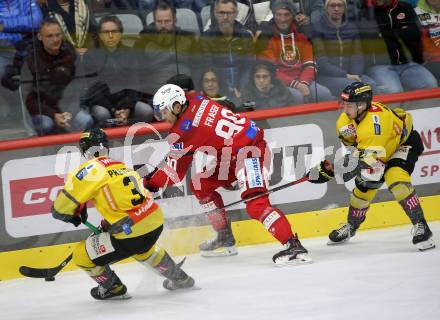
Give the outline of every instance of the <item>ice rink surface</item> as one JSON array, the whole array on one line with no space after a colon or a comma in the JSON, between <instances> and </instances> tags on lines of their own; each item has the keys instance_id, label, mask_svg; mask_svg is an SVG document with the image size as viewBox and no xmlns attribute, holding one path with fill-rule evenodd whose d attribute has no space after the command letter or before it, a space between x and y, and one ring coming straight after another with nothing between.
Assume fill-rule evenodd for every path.
<instances>
[{"instance_id":1,"label":"ice rink surface","mask_svg":"<svg viewBox=\"0 0 440 320\"><path fill-rule=\"evenodd\" d=\"M60 273L54 283L38 279L22 279L0 282L0 318L4 320L22 319L69 320L103 319L108 320L199 320L217 319L221 320L260 319L268 320L339 319L440 320L440 222L430 222L438 248L419 253L411 243L410 226L391 228L358 233L347 245L326 246L326 238L306 239L302 241L314 259L314 263L300 266L276 267L270 257L282 247L275 244L239 248L239 256L223 258L202 258L197 255L188 256L184 269L194 277L200 289L176 292L169 292L162 288L162 279L135 262L114 267L120 277L127 286L132 299L121 301L94 301L88 292L95 284L81 271Z\"/></svg>"}]
</instances>

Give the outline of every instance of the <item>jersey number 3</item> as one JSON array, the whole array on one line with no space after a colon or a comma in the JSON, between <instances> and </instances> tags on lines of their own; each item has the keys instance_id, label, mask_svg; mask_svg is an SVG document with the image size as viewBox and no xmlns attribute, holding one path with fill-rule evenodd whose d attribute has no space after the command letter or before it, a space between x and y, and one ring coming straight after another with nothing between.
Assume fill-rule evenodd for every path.
<instances>
[{"instance_id":1,"label":"jersey number 3","mask_svg":"<svg viewBox=\"0 0 440 320\"><path fill-rule=\"evenodd\" d=\"M137 190L140 190L136 179L134 176L126 176L123 178L123 182L124 186L130 186L130 181L134 186L134 187L131 191L134 196L131 200L132 205L135 206L142 204L145 200L146 199L144 195L143 195Z\"/></svg>"}]
</instances>

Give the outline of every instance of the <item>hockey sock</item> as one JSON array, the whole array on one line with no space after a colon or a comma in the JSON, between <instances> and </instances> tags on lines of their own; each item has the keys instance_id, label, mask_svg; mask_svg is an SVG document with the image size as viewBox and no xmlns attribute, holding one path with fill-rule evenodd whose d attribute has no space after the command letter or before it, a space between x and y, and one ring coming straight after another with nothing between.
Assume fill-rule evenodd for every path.
<instances>
[{"instance_id":1,"label":"hockey sock","mask_svg":"<svg viewBox=\"0 0 440 320\"><path fill-rule=\"evenodd\" d=\"M186 278L187 274L177 265L165 250L156 245L147 252L148 253L133 256L135 259L145 266L153 268L157 272L161 275L168 279L173 280L178 280Z\"/></svg>"},{"instance_id":2,"label":"hockey sock","mask_svg":"<svg viewBox=\"0 0 440 320\"><path fill-rule=\"evenodd\" d=\"M200 203L205 211L210 222L213 228L217 232L226 230L230 230L230 223L229 219L225 210L220 210L218 209L224 207L223 201L219 193L213 192L211 196L207 199L200 201Z\"/></svg>"},{"instance_id":3,"label":"hockey sock","mask_svg":"<svg viewBox=\"0 0 440 320\"><path fill-rule=\"evenodd\" d=\"M366 212L368 211L369 207L363 208L354 208L353 206L349 206L348 215L348 222L354 229L358 229L359 227L365 219L366 217Z\"/></svg>"},{"instance_id":4,"label":"hockey sock","mask_svg":"<svg viewBox=\"0 0 440 320\"><path fill-rule=\"evenodd\" d=\"M423 211L421 207L419 199L415 191L412 192L412 193L402 200L399 203L407 215L410 219L413 225L414 225L421 221L425 221Z\"/></svg>"},{"instance_id":5,"label":"hockey sock","mask_svg":"<svg viewBox=\"0 0 440 320\"><path fill-rule=\"evenodd\" d=\"M116 274L111 270L109 266L101 267L103 266L96 266L95 268L86 271L93 280L106 289L110 289L113 285L120 281Z\"/></svg>"},{"instance_id":6,"label":"hockey sock","mask_svg":"<svg viewBox=\"0 0 440 320\"><path fill-rule=\"evenodd\" d=\"M179 280L187 278L188 276L173 260L165 250L163 257L162 258L159 262L154 268L158 271L166 278L172 280Z\"/></svg>"},{"instance_id":7,"label":"hockey sock","mask_svg":"<svg viewBox=\"0 0 440 320\"><path fill-rule=\"evenodd\" d=\"M258 220L262 223L265 227L280 243L285 244L289 238L293 237L291 226L289 222L282 211L272 207L269 201L268 196L264 196L248 202L247 205L247 210L251 218Z\"/></svg>"},{"instance_id":8,"label":"hockey sock","mask_svg":"<svg viewBox=\"0 0 440 320\"><path fill-rule=\"evenodd\" d=\"M421 207L419 199L411 183L405 182L397 182L392 184L389 188L392 193L414 225L420 221L424 220L424 216L423 211Z\"/></svg>"},{"instance_id":9,"label":"hockey sock","mask_svg":"<svg viewBox=\"0 0 440 320\"><path fill-rule=\"evenodd\" d=\"M356 229L358 229L362 222L365 220L367 211L368 211L371 199L373 198L376 193L371 192L364 193L359 190L355 188L350 198L350 204L348 212L348 223ZM364 196L367 200L361 198L360 196Z\"/></svg>"}]
</instances>

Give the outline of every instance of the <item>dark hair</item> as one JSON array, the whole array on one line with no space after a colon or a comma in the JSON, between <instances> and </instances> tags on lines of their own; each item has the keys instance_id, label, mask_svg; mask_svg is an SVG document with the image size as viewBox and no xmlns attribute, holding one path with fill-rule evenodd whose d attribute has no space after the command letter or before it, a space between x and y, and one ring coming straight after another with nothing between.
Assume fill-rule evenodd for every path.
<instances>
[{"instance_id":1,"label":"dark hair","mask_svg":"<svg viewBox=\"0 0 440 320\"><path fill-rule=\"evenodd\" d=\"M55 24L59 26L60 26L59 22L54 18L50 17L47 17L43 19L39 27L39 33L43 27L47 25Z\"/></svg>"},{"instance_id":2,"label":"dark hair","mask_svg":"<svg viewBox=\"0 0 440 320\"><path fill-rule=\"evenodd\" d=\"M177 74L173 76L166 81L167 84L173 84L178 86L182 88L183 90L190 91L194 90L194 85L193 81L191 77L185 74Z\"/></svg>"},{"instance_id":3,"label":"dark hair","mask_svg":"<svg viewBox=\"0 0 440 320\"><path fill-rule=\"evenodd\" d=\"M154 8L153 13L153 17L155 18L156 11L159 10L163 10L163 11L167 10L171 10L174 20L176 17L176 9L174 5L164 0L159 0Z\"/></svg>"},{"instance_id":4,"label":"dark hair","mask_svg":"<svg viewBox=\"0 0 440 320\"><path fill-rule=\"evenodd\" d=\"M98 27L98 32L101 32L101 29L103 24L108 22L112 22L117 25L118 28L121 33L123 33L123 25L121 21L117 16L113 15L105 15L100 19Z\"/></svg>"},{"instance_id":5,"label":"dark hair","mask_svg":"<svg viewBox=\"0 0 440 320\"><path fill-rule=\"evenodd\" d=\"M218 81L220 87L221 84L220 81L219 77L216 71L212 68L207 68L209 69L205 69L201 74L199 79L198 84L199 85L201 90L203 90L203 80L206 73L211 72L215 75Z\"/></svg>"},{"instance_id":6,"label":"dark hair","mask_svg":"<svg viewBox=\"0 0 440 320\"><path fill-rule=\"evenodd\" d=\"M223 4L232 3L237 9L238 5L238 4L236 0L215 0L214 2L214 6L215 8L218 4L222 3Z\"/></svg>"},{"instance_id":7,"label":"dark hair","mask_svg":"<svg viewBox=\"0 0 440 320\"><path fill-rule=\"evenodd\" d=\"M274 80L276 76L276 68L274 64L266 60L256 60L252 68L252 76L254 75L257 70L262 68L268 70L271 75L271 76Z\"/></svg>"}]
</instances>

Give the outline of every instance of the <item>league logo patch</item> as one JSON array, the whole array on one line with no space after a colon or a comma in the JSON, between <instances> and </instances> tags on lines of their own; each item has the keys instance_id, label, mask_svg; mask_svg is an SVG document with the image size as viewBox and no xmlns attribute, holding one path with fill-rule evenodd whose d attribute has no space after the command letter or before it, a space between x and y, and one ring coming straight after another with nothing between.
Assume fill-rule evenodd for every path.
<instances>
[{"instance_id":1,"label":"league logo patch","mask_svg":"<svg viewBox=\"0 0 440 320\"><path fill-rule=\"evenodd\" d=\"M184 131L188 131L192 129L192 124L191 120L187 119L184 119L180 126L180 129Z\"/></svg>"},{"instance_id":2,"label":"league logo patch","mask_svg":"<svg viewBox=\"0 0 440 320\"><path fill-rule=\"evenodd\" d=\"M245 134L247 134L245 135L251 139L254 139L259 129L256 125L254 121L252 121L251 120L250 125Z\"/></svg>"},{"instance_id":3,"label":"league logo patch","mask_svg":"<svg viewBox=\"0 0 440 320\"><path fill-rule=\"evenodd\" d=\"M380 119L379 116L375 115L372 116L372 117L374 125L374 129L375 135L380 135L381 133Z\"/></svg>"},{"instance_id":4,"label":"league logo patch","mask_svg":"<svg viewBox=\"0 0 440 320\"><path fill-rule=\"evenodd\" d=\"M90 171L94 166L93 164L89 164L89 165L79 171L76 175L77 179L81 181L81 180L85 179L84 178Z\"/></svg>"}]
</instances>

